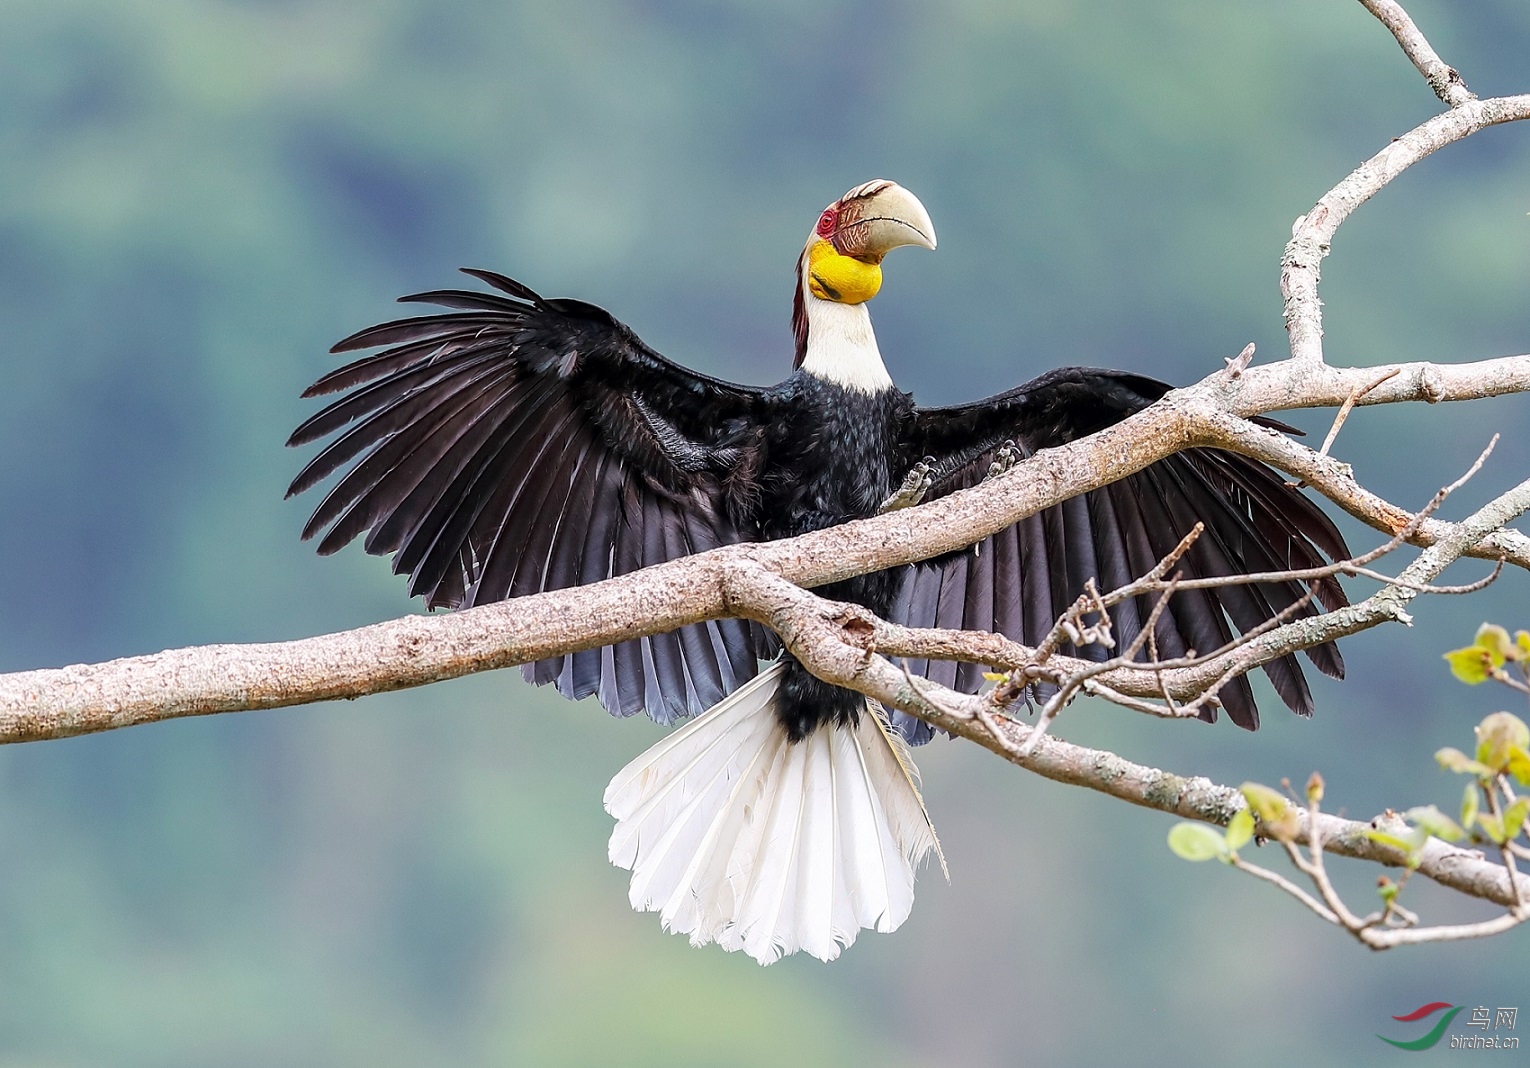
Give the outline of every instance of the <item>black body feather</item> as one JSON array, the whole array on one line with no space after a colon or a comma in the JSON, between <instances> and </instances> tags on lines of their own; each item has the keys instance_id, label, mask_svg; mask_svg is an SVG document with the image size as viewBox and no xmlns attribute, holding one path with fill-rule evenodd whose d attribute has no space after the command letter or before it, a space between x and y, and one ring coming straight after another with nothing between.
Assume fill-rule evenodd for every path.
<instances>
[{"instance_id":1,"label":"black body feather","mask_svg":"<svg viewBox=\"0 0 1530 1068\"><path fill-rule=\"evenodd\" d=\"M293 480L290 497L348 466L303 529L328 554L365 532L366 551L388 555L430 607L458 608L587 583L717 546L800 534L873 514L916 462L935 457L932 498L977 484L1006 440L1027 454L1087 435L1147 407L1170 388L1147 377L1115 371L1065 368L973 405L920 409L901 391L851 391L799 371L773 388L740 386L690 372L657 354L605 311L580 301L543 299L519 283L489 272L470 271L498 293L446 290L403 298L456 310L369 327L335 345L335 353L387 346L320 379L304 396L349 391L296 429L289 446L337 435ZM824 596L857 602L902 624L1001 631L1025 643L1037 642L1092 576L1106 590L1145 572L1199 520L1208 528L1181 564L1188 576L1312 566L1348 554L1338 531L1321 511L1267 468L1237 454L1192 449L1015 524L966 551L822 587ZM699 713L752 676L781 647L773 635L753 623L725 619L524 666L525 677L575 699L594 694L616 716L643 711L660 723ZM1156 625L1156 647L1164 656L1210 650L1294 603L1305 591L1297 582L1180 592ZM854 719L861 697L821 682L794 663L783 684L786 727L799 738L827 719ZM1265 667L1286 705L1309 716L1312 699L1294 656ZM981 665L917 662L912 669L969 692L981 684ZM1221 692L1232 720L1250 729L1258 724L1252 691L1241 677ZM1129 643L1150 610L1144 599L1114 609L1118 639ZM1321 672L1341 676L1339 651L1329 644L1308 653ZM1329 608L1346 602L1336 581L1316 585L1317 601ZM899 726L913 742L929 737L924 724L899 715Z\"/></svg>"}]
</instances>

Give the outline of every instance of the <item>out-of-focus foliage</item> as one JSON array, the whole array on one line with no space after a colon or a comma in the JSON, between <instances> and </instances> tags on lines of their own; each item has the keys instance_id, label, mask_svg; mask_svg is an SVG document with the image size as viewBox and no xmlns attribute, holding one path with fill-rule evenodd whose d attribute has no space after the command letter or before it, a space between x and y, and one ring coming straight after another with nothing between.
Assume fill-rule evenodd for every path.
<instances>
[{"instance_id":1,"label":"out-of-focus foliage","mask_svg":"<svg viewBox=\"0 0 1530 1068\"><path fill-rule=\"evenodd\" d=\"M1409 867L1417 867L1420 851L1431 836L1455 843L1469 839L1474 845L1502 847L1518 838L1530 813L1530 796L1516 797L1509 779L1513 778L1521 786L1530 785L1530 726L1512 713L1500 711L1488 715L1473 729L1478 740L1475 760L1454 747L1441 748L1434 756L1442 770L1473 776L1463 792L1459 824L1434 805L1416 806L1402 814L1411 827L1402 832L1392 825L1368 830L1368 838L1392 846L1409 855ZM1479 641L1488 626L1479 631Z\"/></svg>"},{"instance_id":2,"label":"out-of-focus foliage","mask_svg":"<svg viewBox=\"0 0 1530 1068\"><path fill-rule=\"evenodd\" d=\"M22 669L215 641L282 640L405 612L402 583L355 549L322 561L295 540L307 506L280 500L299 457L280 448L333 339L387 315L392 294L442 285L459 264L499 268L546 292L601 302L662 351L703 370L761 383L786 373L793 260L820 207L858 181L887 175L919 193L940 228L938 253L895 255L873 312L893 374L929 403L973 398L1062 363L1119 366L1190 381L1254 339L1267 359L1283 351L1275 269L1291 220L1360 159L1439 107L1383 29L1356 4L1293 0L839 2L654 0L452 4L402 0L3 0L0 4L0 551L5 577L0 669ZM1162 850L1163 818L1034 779L971 747L937 742L919 755L954 881L925 877L913 917L896 936L867 936L832 967L795 959L771 968L686 944L626 908L624 878L604 863L603 783L658 730L530 690L510 672L360 702L177 724L0 751L0 1064L1093 1064L1128 1045L1140 1065L1205 1061L1204 1021L1256 977L1282 997L1217 1036L1219 1061L1350 1065L1372 1051L1374 1022L1421 1000L1509 1004L1523 988L1523 940L1376 957L1349 946L1250 880L1205 880ZM1524 350L1530 337L1530 129L1497 129L1424 162L1346 224L1324 271L1328 350L1337 362L1478 358ZM1271 709L1259 735L1080 707L1058 731L1181 772L1272 782L1344 759L1328 809L1368 816L1395 798L1417 762L1486 711L1438 670L1438 649L1526 589L1512 574L1481 599L1420 604L1419 624L1347 641L1350 682L1318 685L1319 714L1305 723ZM1470 407L1356 412L1335 447L1378 492L1419 505L1502 431L1496 458L1451 509L1525 476L1530 407L1518 397ZM1515 0L1413 0L1419 22L1480 93L1530 90L1530 9Z\"/></svg>"},{"instance_id":3,"label":"out-of-focus foliage","mask_svg":"<svg viewBox=\"0 0 1530 1068\"><path fill-rule=\"evenodd\" d=\"M1493 678L1507 681L1511 678L1504 669L1506 664L1520 664L1520 674L1530 678L1530 631L1520 630L1511 638L1506 628L1496 624L1483 623L1479 628L1472 645L1447 652L1443 655L1457 679L1470 685L1476 685Z\"/></svg>"}]
</instances>

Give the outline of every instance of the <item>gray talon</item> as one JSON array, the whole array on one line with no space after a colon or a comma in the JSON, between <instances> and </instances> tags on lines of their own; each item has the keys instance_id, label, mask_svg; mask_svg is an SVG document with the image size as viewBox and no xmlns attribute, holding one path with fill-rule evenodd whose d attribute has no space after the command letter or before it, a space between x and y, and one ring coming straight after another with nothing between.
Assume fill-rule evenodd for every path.
<instances>
[{"instance_id":1,"label":"gray talon","mask_svg":"<svg viewBox=\"0 0 1530 1068\"><path fill-rule=\"evenodd\" d=\"M879 514L884 514L891 511L914 506L920 503L932 485L931 473L934 457L927 457L913 467L905 477L900 487L880 505Z\"/></svg>"},{"instance_id":2,"label":"gray talon","mask_svg":"<svg viewBox=\"0 0 1530 1068\"><path fill-rule=\"evenodd\" d=\"M1024 458L1012 440L1006 440L996 453L995 458L990 466L984 481L991 479L1008 471Z\"/></svg>"}]
</instances>

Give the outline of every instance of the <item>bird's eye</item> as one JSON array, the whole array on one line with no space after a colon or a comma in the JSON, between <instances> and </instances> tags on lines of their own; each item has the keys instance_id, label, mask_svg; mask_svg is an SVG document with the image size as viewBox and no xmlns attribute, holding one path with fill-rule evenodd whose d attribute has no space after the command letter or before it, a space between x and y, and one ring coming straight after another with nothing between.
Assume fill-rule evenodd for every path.
<instances>
[{"instance_id":1,"label":"bird's eye","mask_svg":"<svg viewBox=\"0 0 1530 1068\"><path fill-rule=\"evenodd\" d=\"M837 210L832 207L825 210L821 215L816 226L816 233L823 237L827 237L833 233L837 218Z\"/></svg>"}]
</instances>

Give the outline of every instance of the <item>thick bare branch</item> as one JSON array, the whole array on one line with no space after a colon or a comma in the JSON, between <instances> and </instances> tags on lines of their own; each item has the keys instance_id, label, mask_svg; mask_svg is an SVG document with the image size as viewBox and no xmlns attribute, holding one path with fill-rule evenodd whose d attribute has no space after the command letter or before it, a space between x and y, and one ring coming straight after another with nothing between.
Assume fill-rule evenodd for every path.
<instances>
[{"instance_id":1,"label":"thick bare branch","mask_svg":"<svg viewBox=\"0 0 1530 1068\"><path fill-rule=\"evenodd\" d=\"M941 500L784 541L724 548L597 584L436 617L412 616L356 631L271 645L211 646L110 662L0 676L0 742L40 740L190 715L284 706L408 687L659 632L699 620L752 613L728 597L726 577L752 564L799 586L813 586L933 556L969 545L1045 507L1126 476L1183 447L1215 445L1254 455L1303 479L1356 515L1389 534L1405 527L1412 513L1366 492L1340 462L1228 413L1248 407L1242 390L1281 394L1287 407L1346 397L1364 375L1316 376L1316 385L1279 389L1277 375L1287 364L1248 370L1231 384L1222 373L1098 434L1028 458L1001 477ZM1479 538L1466 553L1530 567L1530 538L1502 529ZM1456 534L1457 525L1430 519L1411 541L1428 547ZM1502 372L1517 383L1520 366L1492 360L1480 367L1490 376ZM1400 381L1424 382L1430 374L1404 372L1374 392L1391 392ZM1101 682L1123 692L1151 696L1126 683L1102 677ZM1473 388L1453 379L1464 394Z\"/></svg>"},{"instance_id":2,"label":"thick bare branch","mask_svg":"<svg viewBox=\"0 0 1530 1068\"><path fill-rule=\"evenodd\" d=\"M1454 364L1419 362L1352 367L1319 365L1293 370L1285 362L1250 367L1234 379L1213 377L1204 384L1224 386L1221 400L1230 414L1246 416L1287 409L1341 406L1353 396L1356 407L1411 402L1433 403L1476 400L1530 391L1530 355L1512 355L1484 361Z\"/></svg>"}]
</instances>

